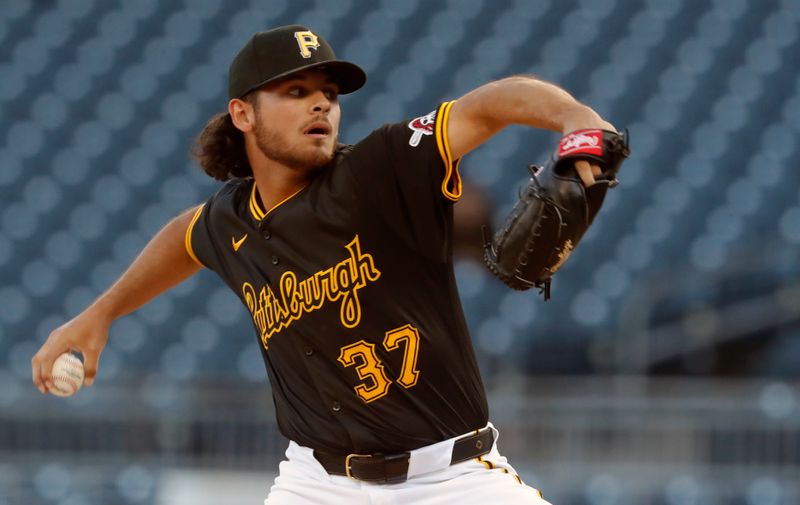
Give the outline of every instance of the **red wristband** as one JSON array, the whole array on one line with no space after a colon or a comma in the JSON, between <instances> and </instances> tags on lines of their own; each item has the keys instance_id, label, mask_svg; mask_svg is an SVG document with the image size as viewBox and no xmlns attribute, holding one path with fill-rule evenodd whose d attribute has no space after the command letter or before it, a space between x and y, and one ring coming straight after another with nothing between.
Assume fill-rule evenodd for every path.
<instances>
[{"instance_id":1,"label":"red wristband","mask_svg":"<svg viewBox=\"0 0 800 505\"><path fill-rule=\"evenodd\" d=\"M567 156L572 157L578 155L590 155L599 157L603 157L603 130L597 129L586 129L572 132L562 138L559 145L558 156L560 158Z\"/></svg>"}]
</instances>

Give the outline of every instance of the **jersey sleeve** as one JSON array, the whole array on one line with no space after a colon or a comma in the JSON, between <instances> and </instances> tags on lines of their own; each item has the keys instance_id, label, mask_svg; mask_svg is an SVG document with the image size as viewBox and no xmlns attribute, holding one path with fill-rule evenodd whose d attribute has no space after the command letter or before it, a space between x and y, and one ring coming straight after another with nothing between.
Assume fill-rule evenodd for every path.
<instances>
[{"instance_id":1,"label":"jersey sleeve","mask_svg":"<svg viewBox=\"0 0 800 505\"><path fill-rule=\"evenodd\" d=\"M391 167L399 172L399 174L425 178L431 182L431 189L438 189L443 197L453 202L457 201L461 195L462 186L458 167L460 160L452 158L448 141L447 130L450 110L455 102L450 100L439 105L436 110L407 122L390 125L385 130L386 140L391 151Z\"/></svg>"},{"instance_id":2,"label":"jersey sleeve","mask_svg":"<svg viewBox=\"0 0 800 505\"><path fill-rule=\"evenodd\" d=\"M197 208L185 233L185 248L190 257L201 266L219 272L224 262L224 258L219 246L219 229L220 223L226 221L226 209L230 205L226 205L238 186L232 182L229 182L203 204Z\"/></svg>"},{"instance_id":3,"label":"jersey sleeve","mask_svg":"<svg viewBox=\"0 0 800 505\"><path fill-rule=\"evenodd\" d=\"M443 195L455 203L461 196L462 190L462 182L458 168L461 158L453 159L449 145L447 127L449 120L450 110L455 102L454 100L441 105L440 110L443 118L435 123L436 127L435 138L437 144L437 148L445 168L445 173L442 180L441 189Z\"/></svg>"},{"instance_id":4,"label":"jersey sleeve","mask_svg":"<svg viewBox=\"0 0 800 505\"><path fill-rule=\"evenodd\" d=\"M461 159L453 159L450 150L447 130L450 110L455 102L451 101L441 104L436 110L426 115L414 119L406 124L407 129L403 129L403 124L390 126L387 133L389 141L394 143L395 161L401 165L416 162L415 156L421 155L432 159L426 160L419 166L424 167L425 163L430 164L430 170L427 175L431 177L435 187L437 182L443 196L449 200L455 202L460 198L462 187L458 166Z\"/></svg>"},{"instance_id":5,"label":"jersey sleeve","mask_svg":"<svg viewBox=\"0 0 800 505\"><path fill-rule=\"evenodd\" d=\"M197 251L203 251L206 249L205 244L209 243L208 231L206 226L202 222L199 226L197 223L204 214L207 214L206 204L202 204L196 209L185 233L185 247L188 254L196 263L202 267L206 267L206 263L199 258Z\"/></svg>"},{"instance_id":6,"label":"jersey sleeve","mask_svg":"<svg viewBox=\"0 0 800 505\"><path fill-rule=\"evenodd\" d=\"M450 110L454 101L441 103L436 110L408 121L385 125L354 146L352 169L363 200L370 202L369 212L373 212L400 234L416 242L419 247L434 247L438 251L452 224L452 204L460 198L462 189L461 177L458 170L459 160L452 157L448 143L447 130Z\"/></svg>"}]
</instances>

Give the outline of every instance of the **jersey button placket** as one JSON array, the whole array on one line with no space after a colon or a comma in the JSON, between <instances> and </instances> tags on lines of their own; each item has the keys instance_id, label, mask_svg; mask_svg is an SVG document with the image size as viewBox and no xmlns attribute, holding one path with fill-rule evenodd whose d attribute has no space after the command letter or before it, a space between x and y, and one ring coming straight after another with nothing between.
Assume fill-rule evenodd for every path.
<instances>
[{"instance_id":1,"label":"jersey button placket","mask_svg":"<svg viewBox=\"0 0 800 505\"><path fill-rule=\"evenodd\" d=\"M263 231L262 229L262 235L265 240L269 240L270 239L272 235L271 233L268 229L264 229Z\"/></svg>"},{"instance_id":2,"label":"jersey button placket","mask_svg":"<svg viewBox=\"0 0 800 505\"><path fill-rule=\"evenodd\" d=\"M332 411L336 412L340 412L341 410L341 405L338 401L334 401L331 407Z\"/></svg>"},{"instance_id":3,"label":"jersey button placket","mask_svg":"<svg viewBox=\"0 0 800 505\"><path fill-rule=\"evenodd\" d=\"M272 255L271 259L271 263L274 265L278 265L279 264L279 260L277 256L276 255Z\"/></svg>"}]
</instances>

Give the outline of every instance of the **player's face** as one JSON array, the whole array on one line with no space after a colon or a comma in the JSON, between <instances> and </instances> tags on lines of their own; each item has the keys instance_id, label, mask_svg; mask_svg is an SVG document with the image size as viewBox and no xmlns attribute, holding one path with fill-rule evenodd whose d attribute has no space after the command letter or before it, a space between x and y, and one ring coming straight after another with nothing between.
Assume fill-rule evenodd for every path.
<instances>
[{"instance_id":1,"label":"player's face","mask_svg":"<svg viewBox=\"0 0 800 505\"><path fill-rule=\"evenodd\" d=\"M310 70L296 73L287 78L261 88L255 108L256 113L255 132L258 147L264 156L292 168L304 170L320 168L331 161L337 143L340 117L340 109L338 99L338 87L329 74L319 70Z\"/></svg>"}]
</instances>

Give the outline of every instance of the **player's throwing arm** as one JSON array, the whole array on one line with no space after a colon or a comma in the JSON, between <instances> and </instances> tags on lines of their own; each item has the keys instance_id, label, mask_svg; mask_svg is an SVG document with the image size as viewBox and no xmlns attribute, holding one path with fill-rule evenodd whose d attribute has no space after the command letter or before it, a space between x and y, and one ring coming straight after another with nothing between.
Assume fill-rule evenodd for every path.
<instances>
[{"instance_id":1,"label":"player's throwing arm","mask_svg":"<svg viewBox=\"0 0 800 505\"><path fill-rule=\"evenodd\" d=\"M115 284L79 315L53 331L32 359L32 381L42 393L55 392L56 385L53 379L53 366L59 356L70 351L82 353L84 370L83 385L92 386L97 372L99 357L107 342L111 323L117 318L126 315L161 293L198 271L199 267L187 254L184 243L185 234L195 210L195 208L185 212L166 225L150 242Z\"/></svg>"}]
</instances>

